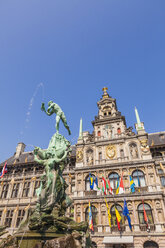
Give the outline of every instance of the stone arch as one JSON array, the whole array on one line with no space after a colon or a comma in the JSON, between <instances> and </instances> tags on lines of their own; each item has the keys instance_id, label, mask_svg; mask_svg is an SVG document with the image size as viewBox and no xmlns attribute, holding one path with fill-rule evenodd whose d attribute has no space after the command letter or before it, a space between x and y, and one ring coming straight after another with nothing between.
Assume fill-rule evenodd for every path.
<instances>
[{"instance_id":1,"label":"stone arch","mask_svg":"<svg viewBox=\"0 0 165 248\"><path fill-rule=\"evenodd\" d=\"M135 187L145 187L146 186L145 175L145 173L141 170L137 169L133 171L132 172L132 177L135 184Z\"/></svg>"},{"instance_id":2,"label":"stone arch","mask_svg":"<svg viewBox=\"0 0 165 248\"><path fill-rule=\"evenodd\" d=\"M113 190L114 188L114 191L117 187L117 182L119 181L120 177L118 173L116 172L110 172L108 176L108 178L110 182L110 184Z\"/></svg>"},{"instance_id":3,"label":"stone arch","mask_svg":"<svg viewBox=\"0 0 165 248\"><path fill-rule=\"evenodd\" d=\"M143 247L146 248L159 248L159 245L154 241L148 240L144 242Z\"/></svg>"}]
</instances>

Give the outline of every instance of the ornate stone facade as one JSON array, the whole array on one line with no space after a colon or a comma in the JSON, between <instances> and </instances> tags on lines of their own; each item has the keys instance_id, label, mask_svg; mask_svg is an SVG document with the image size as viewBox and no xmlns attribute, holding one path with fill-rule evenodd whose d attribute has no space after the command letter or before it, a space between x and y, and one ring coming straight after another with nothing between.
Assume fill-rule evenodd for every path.
<instances>
[{"instance_id":1,"label":"ornate stone facade","mask_svg":"<svg viewBox=\"0 0 165 248\"><path fill-rule=\"evenodd\" d=\"M105 87L102 98L98 103L98 114L93 122L93 133L83 132L76 145L72 147L72 153L69 164L64 172L68 186L68 194L74 199L74 206L69 209L68 215L73 216L76 221L80 222L88 219L88 204L91 203L94 226L94 232L91 232L93 247L104 248L153 248L157 247L161 248L165 248L165 172L165 132L150 134L146 133L143 123L139 123L139 118L136 124L137 132L133 132L131 127L127 127L125 119L117 109L116 100L109 96ZM15 155L7 160L8 172L1 180L0 185L0 225L7 225L11 233L17 228L22 219L26 217L29 207L33 207L36 201L35 190L40 185L40 177L43 172L42 166L34 162L33 152L24 152L25 144L19 143ZM112 219L112 228L109 227L108 216L103 194L97 191L91 191L89 185L89 173L98 177L99 186L101 189L102 174L105 179L109 179L114 192L113 196L109 194L106 198L111 211ZM127 220L122 217L121 224L121 232L118 231L116 221L114 214L114 205L116 205L121 214L125 197L126 199L132 223L133 229L131 233ZM115 194L117 180L123 175L124 186L125 190L124 194ZM143 200L149 224L148 229L144 222L143 209L142 200ZM130 193L130 182L129 175L131 175L135 184L135 193ZM5 164L1 163L1 168Z\"/></svg>"}]
</instances>

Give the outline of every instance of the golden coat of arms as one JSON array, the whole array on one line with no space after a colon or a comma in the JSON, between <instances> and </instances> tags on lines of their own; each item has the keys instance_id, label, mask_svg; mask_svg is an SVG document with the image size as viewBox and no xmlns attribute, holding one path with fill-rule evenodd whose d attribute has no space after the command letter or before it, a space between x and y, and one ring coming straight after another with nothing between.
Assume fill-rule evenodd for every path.
<instances>
[{"instance_id":1,"label":"golden coat of arms","mask_svg":"<svg viewBox=\"0 0 165 248\"><path fill-rule=\"evenodd\" d=\"M113 159L116 155L116 149L114 145L108 145L106 148L106 155L108 158Z\"/></svg>"},{"instance_id":2,"label":"golden coat of arms","mask_svg":"<svg viewBox=\"0 0 165 248\"><path fill-rule=\"evenodd\" d=\"M82 150L78 150L76 154L76 160L77 162L81 162L83 159L83 151Z\"/></svg>"}]
</instances>

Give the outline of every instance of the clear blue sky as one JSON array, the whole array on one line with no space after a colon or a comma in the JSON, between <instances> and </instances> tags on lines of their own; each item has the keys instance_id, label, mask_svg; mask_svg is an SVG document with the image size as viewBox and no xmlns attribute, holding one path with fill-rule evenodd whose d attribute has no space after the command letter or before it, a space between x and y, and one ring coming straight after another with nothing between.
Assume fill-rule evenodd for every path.
<instances>
[{"instance_id":1,"label":"clear blue sky","mask_svg":"<svg viewBox=\"0 0 165 248\"><path fill-rule=\"evenodd\" d=\"M103 86L107 86L111 96L117 99L118 108L126 118L127 126L134 126L135 121L134 106L138 108L141 119L145 124L146 132L165 131L165 102L164 98L165 92L165 0L71 0L67 1L59 0L16 0L12 1L2 0L0 4L0 115L1 119L0 130L0 162L13 155L17 143L21 141L27 144L31 144L45 148L54 132L54 117L47 117L40 109L42 99L46 103L51 99L58 103L64 111L72 132L70 139L74 144L78 135L80 117L83 117L83 129L92 131L91 122L97 113L97 107L96 103L101 97ZM61 125L61 133L68 137L67 132ZM37 94L36 89L41 82L45 86L42 94L42 87L38 87ZM26 150L33 149L29 145Z\"/></svg>"}]
</instances>

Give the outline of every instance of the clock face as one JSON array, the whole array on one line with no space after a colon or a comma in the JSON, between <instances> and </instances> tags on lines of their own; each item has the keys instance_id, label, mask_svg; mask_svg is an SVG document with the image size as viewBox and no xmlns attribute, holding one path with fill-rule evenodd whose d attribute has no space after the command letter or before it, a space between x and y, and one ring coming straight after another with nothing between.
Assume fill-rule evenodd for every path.
<instances>
[{"instance_id":1,"label":"clock face","mask_svg":"<svg viewBox=\"0 0 165 248\"><path fill-rule=\"evenodd\" d=\"M82 150L78 150L76 154L76 160L77 162L81 162L83 159L83 154Z\"/></svg>"},{"instance_id":2,"label":"clock face","mask_svg":"<svg viewBox=\"0 0 165 248\"><path fill-rule=\"evenodd\" d=\"M115 157L116 153L116 151L115 146L111 145L108 145L106 148L106 156L111 159L113 159Z\"/></svg>"}]
</instances>

